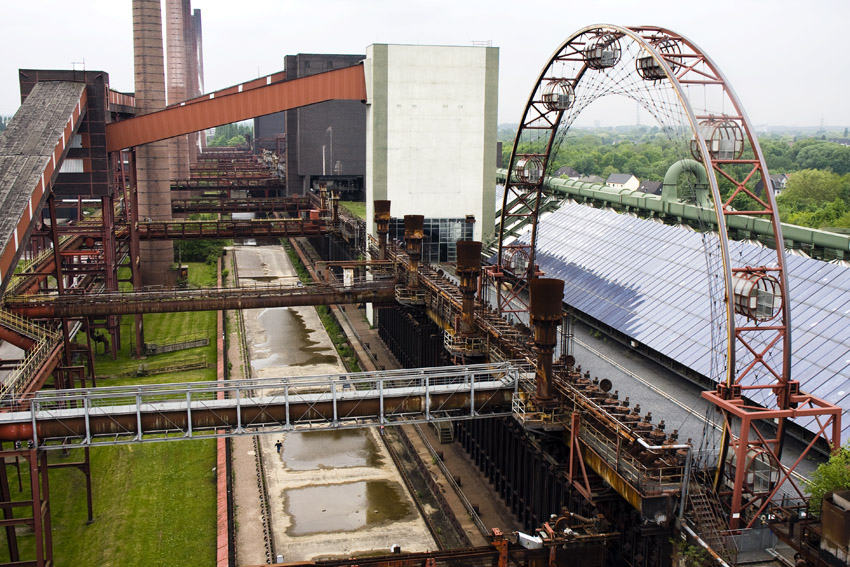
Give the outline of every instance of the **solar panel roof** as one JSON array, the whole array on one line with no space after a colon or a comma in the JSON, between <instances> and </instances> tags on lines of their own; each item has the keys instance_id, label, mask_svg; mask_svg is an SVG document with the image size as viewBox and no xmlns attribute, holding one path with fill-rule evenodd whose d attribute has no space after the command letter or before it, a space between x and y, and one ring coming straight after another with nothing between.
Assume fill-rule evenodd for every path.
<instances>
[{"instance_id":1,"label":"solar panel roof","mask_svg":"<svg viewBox=\"0 0 850 567\"><path fill-rule=\"evenodd\" d=\"M541 218L538 231L537 261L547 276L563 279L565 283L565 302L655 350L706 376L710 376L711 304L702 234L614 212L568 202L556 211ZM844 408L842 443L850 438L850 268L794 255L786 255L790 291L792 338L792 378L800 381L803 390ZM772 251L750 243L730 242L730 257L734 265L769 265L775 255ZM739 348L737 352L738 365L746 364L753 356ZM771 377L752 375L750 382L766 383ZM778 366L780 353L772 352L767 357ZM813 420L800 420L800 425L813 430Z\"/></svg>"}]
</instances>

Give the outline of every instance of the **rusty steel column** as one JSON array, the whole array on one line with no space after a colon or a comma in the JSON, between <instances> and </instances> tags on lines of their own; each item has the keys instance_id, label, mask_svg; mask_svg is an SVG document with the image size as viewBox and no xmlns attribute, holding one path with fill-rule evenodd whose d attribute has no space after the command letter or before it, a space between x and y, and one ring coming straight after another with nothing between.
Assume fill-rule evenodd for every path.
<instances>
[{"instance_id":1,"label":"rusty steel column","mask_svg":"<svg viewBox=\"0 0 850 567\"><path fill-rule=\"evenodd\" d=\"M390 214L390 206L391 202L388 200L374 200L374 216L379 244L379 260L387 260L387 242L389 230Z\"/></svg>"},{"instance_id":2,"label":"rusty steel column","mask_svg":"<svg viewBox=\"0 0 850 567\"><path fill-rule=\"evenodd\" d=\"M477 241L458 241L456 245L457 255L457 273L459 280L459 287L463 297L460 332L465 335L470 335L475 332L474 315L475 296L477 289L480 270L482 243Z\"/></svg>"},{"instance_id":3,"label":"rusty steel column","mask_svg":"<svg viewBox=\"0 0 850 567\"><path fill-rule=\"evenodd\" d=\"M20 560L16 528L12 521L14 517L12 506L2 506L5 525L7 546L10 562L16 562ZM7 461L5 455L3 455L3 446L0 442L0 458L2 458L2 462L0 462L0 503L5 504L11 504L13 501L10 488L8 481L7 466Z\"/></svg>"},{"instance_id":4,"label":"rusty steel column","mask_svg":"<svg viewBox=\"0 0 850 567\"><path fill-rule=\"evenodd\" d=\"M554 349L557 343L557 329L562 317L562 310L564 282L557 279L537 278L530 281L530 319L534 332L535 351L537 355L536 384L536 402L545 404L553 399L553 383L552 366Z\"/></svg>"},{"instance_id":5,"label":"rusty steel column","mask_svg":"<svg viewBox=\"0 0 850 567\"><path fill-rule=\"evenodd\" d=\"M404 236L409 260L408 289L419 289L418 269L421 258L422 244L424 237L424 215L404 215Z\"/></svg>"},{"instance_id":6,"label":"rusty steel column","mask_svg":"<svg viewBox=\"0 0 850 567\"><path fill-rule=\"evenodd\" d=\"M319 188L319 199L320 203L319 208L322 210L329 210L328 199L328 192L326 183L320 183Z\"/></svg>"},{"instance_id":7,"label":"rusty steel column","mask_svg":"<svg viewBox=\"0 0 850 567\"><path fill-rule=\"evenodd\" d=\"M106 278L106 290L112 292L119 291L117 257L117 246L115 232L114 205L114 195L102 196L102 207L103 231L102 238ZM112 359L116 361L120 339L120 318L116 316L108 316L106 326L110 336L110 347ZM94 381L94 367L92 362L92 378Z\"/></svg>"},{"instance_id":8,"label":"rusty steel column","mask_svg":"<svg viewBox=\"0 0 850 567\"><path fill-rule=\"evenodd\" d=\"M143 286L141 270L141 244L138 231L140 216L140 209L138 197L138 186L136 164L136 151L129 151L130 193L130 244L129 242L131 276L134 289L138 290ZM143 314L136 314L134 318L135 358L139 359L142 355L142 348L144 341Z\"/></svg>"},{"instance_id":9,"label":"rusty steel column","mask_svg":"<svg viewBox=\"0 0 850 567\"><path fill-rule=\"evenodd\" d=\"M330 197L331 209L331 221L333 226L337 227L339 223L339 216L338 212L339 206L340 194L337 190L333 190Z\"/></svg>"},{"instance_id":10,"label":"rusty steel column","mask_svg":"<svg viewBox=\"0 0 850 567\"><path fill-rule=\"evenodd\" d=\"M187 59L186 24L185 18L189 10L189 0L166 0L166 45L167 67L167 104L172 106L188 99L188 77L189 67ZM183 135L169 140L170 152L170 179L189 179L188 147L189 146L188 135Z\"/></svg>"},{"instance_id":11,"label":"rusty steel column","mask_svg":"<svg viewBox=\"0 0 850 567\"><path fill-rule=\"evenodd\" d=\"M165 105L165 84L162 35L161 6L159 0L133 0L134 62L135 96L137 114L141 115L163 109ZM171 220L171 203L168 146L167 142L156 142L138 147L136 154L136 166L140 217L156 220ZM141 242L140 252L143 268L142 285L168 285L170 268L173 261L173 245L171 241Z\"/></svg>"}]
</instances>

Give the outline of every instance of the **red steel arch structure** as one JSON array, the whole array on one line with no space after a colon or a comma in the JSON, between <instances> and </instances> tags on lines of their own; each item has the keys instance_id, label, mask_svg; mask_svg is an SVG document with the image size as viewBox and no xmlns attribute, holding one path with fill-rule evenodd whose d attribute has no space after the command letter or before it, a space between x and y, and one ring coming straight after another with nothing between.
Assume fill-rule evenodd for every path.
<instances>
[{"instance_id":1,"label":"red steel arch structure","mask_svg":"<svg viewBox=\"0 0 850 567\"><path fill-rule=\"evenodd\" d=\"M840 408L802 392L798 382L791 380L791 345L789 295L778 209L771 191L756 192L755 183L768 180L768 170L753 129L737 96L716 64L690 40L666 28L594 25L577 31L557 49L540 74L530 96L518 128L503 197L497 263L491 273L496 282L498 308L501 313L527 314L528 282L541 275L535 263L535 245L547 166L574 120L591 103L611 95L629 98L657 120L669 143L677 144L682 157L691 157L708 172L708 188L690 185L694 201L704 207L706 223L712 217L716 232L703 231L711 302L711 377L719 386L702 395L724 413L724 427L714 488L728 506L730 529L752 526L781 492L804 498L791 473L820 438L833 450L840 441ZM774 249L765 248L757 265L735 265L730 255L725 218L731 215L748 215L768 220L773 226ZM791 417L804 421L815 434L800 459L787 465L780 461L787 422ZM755 467L770 471L767 483L752 482ZM770 421L778 424L771 435L755 423ZM517 226L526 228L525 235L515 239Z\"/></svg>"}]
</instances>

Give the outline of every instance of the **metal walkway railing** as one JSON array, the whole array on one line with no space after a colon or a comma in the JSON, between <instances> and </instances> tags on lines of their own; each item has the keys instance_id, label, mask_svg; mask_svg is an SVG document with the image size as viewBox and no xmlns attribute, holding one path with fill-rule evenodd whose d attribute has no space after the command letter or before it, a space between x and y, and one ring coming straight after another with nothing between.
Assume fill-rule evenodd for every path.
<instances>
[{"instance_id":1,"label":"metal walkway railing","mask_svg":"<svg viewBox=\"0 0 850 567\"><path fill-rule=\"evenodd\" d=\"M28 441L48 449L71 446L112 445L191 438L287 431L362 427L382 424L411 423L510 415L510 401L519 383L519 371L510 363L499 363L305 377L291 377L214 382L98 388L40 392L30 396L13 397L1 402L7 411L0 413L0 439Z\"/></svg>"}]
</instances>

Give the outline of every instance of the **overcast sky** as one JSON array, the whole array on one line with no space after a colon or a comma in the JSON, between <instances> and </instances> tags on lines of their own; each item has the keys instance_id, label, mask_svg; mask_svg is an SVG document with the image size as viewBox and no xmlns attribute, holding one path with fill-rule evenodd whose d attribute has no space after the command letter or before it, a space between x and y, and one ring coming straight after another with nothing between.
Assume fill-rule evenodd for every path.
<instances>
[{"instance_id":1,"label":"overcast sky","mask_svg":"<svg viewBox=\"0 0 850 567\"><path fill-rule=\"evenodd\" d=\"M206 91L214 90L283 69L283 55L301 53L363 53L371 43L470 45L472 41L491 41L500 51L499 123L517 123L537 76L556 48L575 31L593 23L664 26L690 38L713 58L729 79L754 124L805 126L850 126L850 64L847 46L850 0L733 0L677 1L573 0L527 2L499 0L442 0L430 2L410 0L193 0L192 7L202 10ZM131 0L31 0L24 2L3 1L0 35L0 115L12 115L20 105L17 68L82 68L108 71L112 89L133 91ZM590 115L604 124L634 121L634 108L620 120Z\"/></svg>"}]
</instances>

